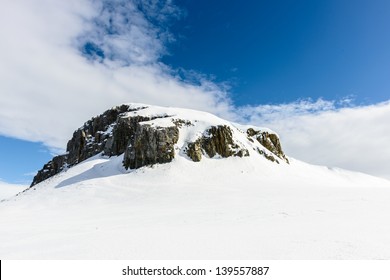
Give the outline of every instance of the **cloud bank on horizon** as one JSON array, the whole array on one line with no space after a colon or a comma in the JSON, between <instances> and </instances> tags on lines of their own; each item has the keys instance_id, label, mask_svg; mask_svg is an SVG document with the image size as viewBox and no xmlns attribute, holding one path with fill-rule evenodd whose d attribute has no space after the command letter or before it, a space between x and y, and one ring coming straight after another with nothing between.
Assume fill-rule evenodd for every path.
<instances>
[{"instance_id":1,"label":"cloud bank on horizon","mask_svg":"<svg viewBox=\"0 0 390 280\"><path fill-rule=\"evenodd\" d=\"M169 22L181 16L182 11L170 1L76 0L63 1L55 0L11 0L0 11L0 33L2 37L0 48L0 109L0 134L30 141L40 141L53 150L62 150L71 134L82 122L112 106L127 102L136 102L167 106L183 107L207 111L234 121L251 123L272 128L280 134L287 154L309 162L351 169L389 178L388 171L390 167L390 150L385 148L390 139L390 132L387 124L390 119L390 102L364 106L355 106L349 101L306 100L286 104L235 106L229 97L228 87L214 82L206 75L184 70L190 78L184 79L179 71L161 63L161 57L168 54L167 45L176 39L169 31Z\"/></svg>"}]
</instances>

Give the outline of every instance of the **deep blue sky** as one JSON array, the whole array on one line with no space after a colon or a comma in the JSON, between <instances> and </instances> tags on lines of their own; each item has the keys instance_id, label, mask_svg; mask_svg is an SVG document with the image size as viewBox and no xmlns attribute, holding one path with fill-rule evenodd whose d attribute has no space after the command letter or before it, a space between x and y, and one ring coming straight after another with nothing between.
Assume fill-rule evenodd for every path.
<instances>
[{"instance_id":1,"label":"deep blue sky","mask_svg":"<svg viewBox=\"0 0 390 280\"><path fill-rule=\"evenodd\" d=\"M1 157L0 164L0 180L12 183L23 184L30 184L33 176L32 173L41 168L52 156L42 144L24 141L6 137L0 136L0 153Z\"/></svg>"},{"instance_id":2,"label":"deep blue sky","mask_svg":"<svg viewBox=\"0 0 390 280\"><path fill-rule=\"evenodd\" d=\"M277 104L308 98L315 100L320 97L330 100L353 96L356 104L370 104L388 100L390 91L390 1L386 0L309 0L305 1L279 0L254 0L250 1L234 0L178 0L174 2L184 10L184 15L169 27L176 40L167 46L170 55L163 57L162 62L169 65L174 69L182 68L213 76L217 82L225 82L231 85L231 96L236 106L249 104L254 105L268 103ZM32 176L23 175L41 168L52 156L41 144L21 141L0 136L0 178L6 181L15 183L31 180Z\"/></svg>"},{"instance_id":3,"label":"deep blue sky","mask_svg":"<svg viewBox=\"0 0 390 280\"><path fill-rule=\"evenodd\" d=\"M172 29L178 40L170 47L171 55L162 60L171 66L196 70L200 72L215 75L217 81L231 82L233 98L236 105L249 104L290 102L302 98L315 98L337 99L353 95L358 103L372 103L387 100L389 96L390 82L390 1L383 0L363 1L359 0L355 1L330 0L322 1L260 0L256 1L190 0L177 0L178 4L186 9L187 15L175 24Z\"/></svg>"}]
</instances>

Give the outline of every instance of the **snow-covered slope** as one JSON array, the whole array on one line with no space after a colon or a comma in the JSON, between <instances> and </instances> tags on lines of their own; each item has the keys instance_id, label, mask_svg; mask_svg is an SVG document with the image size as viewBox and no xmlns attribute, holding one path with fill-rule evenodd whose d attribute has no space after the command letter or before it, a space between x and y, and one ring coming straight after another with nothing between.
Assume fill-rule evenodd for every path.
<instances>
[{"instance_id":1,"label":"snow-covered slope","mask_svg":"<svg viewBox=\"0 0 390 280\"><path fill-rule=\"evenodd\" d=\"M390 181L354 172L311 165L289 158L289 163L279 159L279 164L266 158L252 145L259 145L243 134L249 127L240 127L207 114L195 112L190 117L186 111L180 118L204 123L203 127L182 125L172 162L126 170L122 163L124 155L110 157L98 154L34 186L29 190L9 200L0 203L0 259L36 258L45 259L264 259L390 259ZM232 128L235 141L248 150L250 156L212 157L203 154L201 162L193 162L182 149L190 137L207 128L211 125L226 125ZM177 109L171 109L165 113L170 115L177 114Z\"/></svg>"}]
</instances>

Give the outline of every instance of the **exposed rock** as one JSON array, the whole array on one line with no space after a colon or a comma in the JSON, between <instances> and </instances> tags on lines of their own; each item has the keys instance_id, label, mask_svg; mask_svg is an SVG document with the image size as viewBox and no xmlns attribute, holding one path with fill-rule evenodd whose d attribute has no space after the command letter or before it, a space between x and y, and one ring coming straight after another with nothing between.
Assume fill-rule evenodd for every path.
<instances>
[{"instance_id":1,"label":"exposed rock","mask_svg":"<svg viewBox=\"0 0 390 280\"><path fill-rule=\"evenodd\" d=\"M124 153L131 139L135 135L139 122L147 121L152 118L140 116L136 116L132 117L119 117L116 125L113 130L112 142L110 147L108 142L105 151L105 155L111 156L118 155Z\"/></svg>"},{"instance_id":2,"label":"exposed rock","mask_svg":"<svg viewBox=\"0 0 390 280\"><path fill-rule=\"evenodd\" d=\"M237 156L241 157L250 155L247 149L242 148L233 141L232 132L229 126L223 125L219 126L213 126L206 131L203 136L194 142L188 144L187 155L194 161L200 161L202 156L202 150L211 158L217 155L217 154L225 158L233 156Z\"/></svg>"},{"instance_id":3,"label":"exposed rock","mask_svg":"<svg viewBox=\"0 0 390 280\"><path fill-rule=\"evenodd\" d=\"M107 155L118 155L124 152L127 144L121 145L125 140L122 139L128 136L121 131L128 127L124 126L117 128L117 122L121 123L119 117L125 113L144 109L147 107L141 107L134 109L131 108L127 105L121 105L106 111L101 115L95 117L88 121L80 128L74 132L72 137L67 144L67 154L55 157L42 168L33 179L32 186L60 172L64 169L64 166L72 166L103 151L107 152ZM114 131L118 134L114 139L113 135Z\"/></svg>"},{"instance_id":4,"label":"exposed rock","mask_svg":"<svg viewBox=\"0 0 390 280\"><path fill-rule=\"evenodd\" d=\"M55 175L67 167L67 155L59 155L61 156L56 156L50 161L46 164L44 165L42 169L38 171L33 180L32 186L38 183L39 182L46 180L46 179Z\"/></svg>"},{"instance_id":5,"label":"exposed rock","mask_svg":"<svg viewBox=\"0 0 390 280\"><path fill-rule=\"evenodd\" d=\"M179 119L172 119L172 122L179 128L180 128L184 125L185 126L193 126L192 122L187 120Z\"/></svg>"},{"instance_id":6,"label":"exposed rock","mask_svg":"<svg viewBox=\"0 0 390 280\"><path fill-rule=\"evenodd\" d=\"M205 151L209 157L213 157L217 154L224 158L229 157L234 155L237 156L242 153L239 153L239 146L233 141L231 128L225 125L223 126L213 126L206 131L206 135L202 139L202 146Z\"/></svg>"},{"instance_id":7,"label":"exposed rock","mask_svg":"<svg viewBox=\"0 0 390 280\"><path fill-rule=\"evenodd\" d=\"M250 129L247 129L247 133L248 137L252 137L258 134L259 132L260 131L256 131L252 128L248 128Z\"/></svg>"},{"instance_id":8,"label":"exposed rock","mask_svg":"<svg viewBox=\"0 0 390 280\"><path fill-rule=\"evenodd\" d=\"M269 154L258 148L257 149L257 150L259 154L264 156L267 159L273 162L275 162L279 164L279 161L271 154Z\"/></svg>"},{"instance_id":9,"label":"exposed rock","mask_svg":"<svg viewBox=\"0 0 390 280\"><path fill-rule=\"evenodd\" d=\"M67 152L68 156L67 163L72 166L82 161L103 151L106 143L111 136L113 125L117 120L119 115L132 110L126 105L122 105L111 109L98 116L93 118L87 122L82 127L75 131L72 138L67 145Z\"/></svg>"},{"instance_id":10,"label":"exposed rock","mask_svg":"<svg viewBox=\"0 0 390 280\"><path fill-rule=\"evenodd\" d=\"M176 126L166 127L152 127L151 125L147 124L142 125L138 124L137 129L131 139L125 152L123 165L127 169L135 169L146 165L150 165L158 163L166 163L171 161L174 157L174 146L177 142L179 138L179 131Z\"/></svg>"},{"instance_id":11,"label":"exposed rock","mask_svg":"<svg viewBox=\"0 0 390 280\"><path fill-rule=\"evenodd\" d=\"M234 155L234 156L243 157L245 156L246 157L250 155L248 150L246 149L239 149Z\"/></svg>"},{"instance_id":12,"label":"exposed rock","mask_svg":"<svg viewBox=\"0 0 390 280\"><path fill-rule=\"evenodd\" d=\"M188 144L188 147L186 152L189 157L195 162L199 162L200 161L202 157L202 152L201 141L199 138L197 141Z\"/></svg>"},{"instance_id":13,"label":"exposed rock","mask_svg":"<svg viewBox=\"0 0 390 280\"><path fill-rule=\"evenodd\" d=\"M257 131L252 128L248 128L247 133L248 139L252 139L250 138L253 137L263 146L268 150L281 159L289 163L289 162L283 151L281 147L280 141L277 135L272 133L266 132ZM266 153L262 152L264 153L260 153L263 155L268 159L273 161L277 161L278 162L276 159L272 160L272 156L268 155L266 157Z\"/></svg>"},{"instance_id":14,"label":"exposed rock","mask_svg":"<svg viewBox=\"0 0 390 280\"><path fill-rule=\"evenodd\" d=\"M175 146L178 142L180 130L184 130L184 134L192 135L202 133L200 137L193 142L187 144L183 151L195 162L201 161L202 156L227 158L233 156L241 157L250 156L247 147L252 147L255 151L259 142L264 148L256 150L269 160L279 163L278 158L288 162L281 148L280 141L276 134L248 129L245 134L251 145L241 143L234 137L232 127L225 125L213 125L204 131L204 120L201 116L201 121L176 118L167 114L161 110L152 110L148 113L137 113L149 107L137 107L130 105L121 105L108 110L86 122L82 127L76 130L67 144L66 154L55 157L42 168L33 179L32 186L57 174L68 167L71 167L87 159L100 153L106 156L118 156L124 154L123 165L126 169L133 169L148 165L167 163L172 161L175 156ZM235 134L241 134L245 132L237 129ZM165 120L153 121L157 119Z\"/></svg>"}]
</instances>

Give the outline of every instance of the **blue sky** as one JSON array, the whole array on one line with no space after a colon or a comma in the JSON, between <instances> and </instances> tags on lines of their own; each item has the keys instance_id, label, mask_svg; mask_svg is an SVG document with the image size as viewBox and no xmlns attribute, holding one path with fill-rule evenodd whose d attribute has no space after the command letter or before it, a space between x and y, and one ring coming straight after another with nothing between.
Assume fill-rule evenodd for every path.
<instances>
[{"instance_id":1,"label":"blue sky","mask_svg":"<svg viewBox=\"0 0 390 280\"><path fill-rule=\"evenodd\" d=\"M389 96L390 50L390 36L387 28L390 24L390 1L288 1L190 1L177 1L187 9L187 16L175 24L172 29L178 36L178 41L170 47L171 55L161 59L172 66L195 70L215 76L218 81L226 81L232 84L231 93L235 104L281 103L309 97L314 98L340 99L346 96L354 96L357 102L372 103L387 100Z\"/></svg>"},{"instance_id":2,"label":"blue sky","mask_svg":"<svg viewBox=\"0 0 390 280\"><path fill-rule=\"evenodd\" d=\"M371 141L350 141L350 146L344 147L345 139L358 139L361 130L374 133L379 145L389 140L387 101L390 95L390 1L379 0L365 1L224 1L188 0L166 1L81 0L39 5L23 0L24 5L16 5L10 0L1 15L0 30L5 42L0 48L1 97L0 106L0 179L12 183L25 183L32 179L31 175L52 157L53 153L63 152L70 134L86 120L112 106L125 102L138 102L169 106L188 107L212 112L229 119L242 122L251 121L258 125L269 126L279 132L285 141L288 154L316 164L334 165L382 176L387 172L390 155L378 150L360 161L356 154ZM315 132L318 126L331 122L328 134ZM342 135L339 142L329 141L332 129ZM379 157L384 166L378 173L374 165Z\"/></svg>"},{"instance_id":3,"label":"blue sky","mask_svg":"<svg viewBox=\"0 0 390 280\"><path fill-rule=\"evenodd\" d=\"M0 169L1 171L0 176L1 180L19 184L29 184L35 170L35 169L40 168L43 163L48 161L51 157L51 156L47 149L40 143L30 142L7 137L1 136L0 139L1 143L0 148L0 154L2 155L0 163Z\"/></svg>"}]
</instances>

